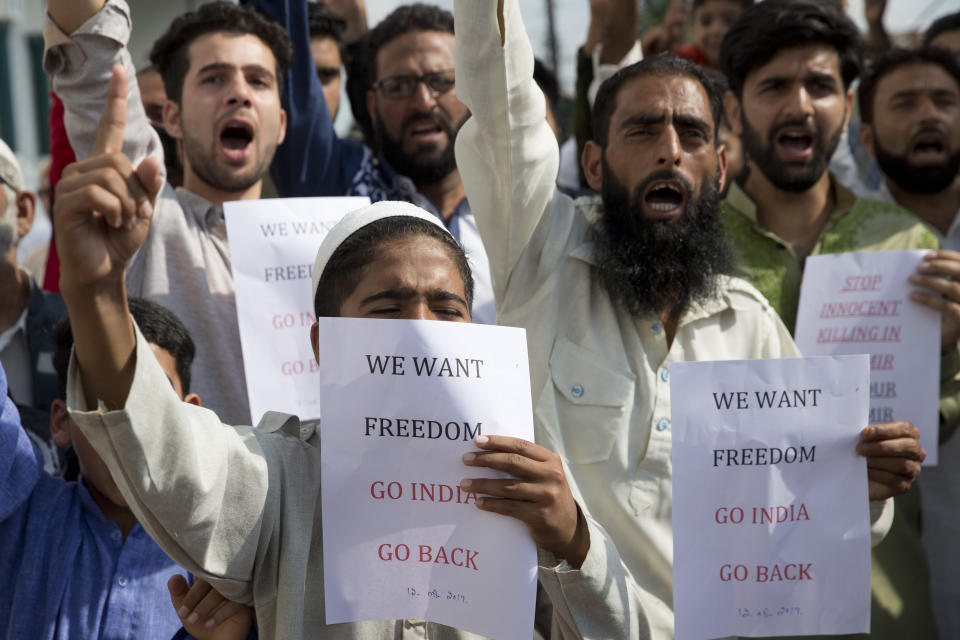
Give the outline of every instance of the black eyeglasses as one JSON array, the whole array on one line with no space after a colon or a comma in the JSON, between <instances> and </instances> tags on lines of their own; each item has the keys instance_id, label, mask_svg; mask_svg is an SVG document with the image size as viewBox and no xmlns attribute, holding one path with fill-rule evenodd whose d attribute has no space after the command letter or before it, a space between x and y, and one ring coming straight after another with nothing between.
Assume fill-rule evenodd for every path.
<instances>
[{"instance_id":1,"label":"black eyeglasses","mask_svg":"<svg viewBox=\"0 0 960 640\"><path fill-rule=\"evenodd\" d=\"M3 178L2 174L0 174L0 184L3 184L10 188L13 192L18 192L18 189L8 181L7 180Z\"/></svg>"},{"instance_id":2,"label":"black eyeglasses","mask_svg":"<svg viewBox=\"0 0 960 640\"><path fill-rule=\"evenodd\" d=\"M455 73L453 69L448 69L424 74L420 76L410 75L397 75L378 81L374 86L380 90L386 99L405 99L411 97L419 83L423 82L434 95L443 95L455 87Z\"/></svg>"}]
</instances>

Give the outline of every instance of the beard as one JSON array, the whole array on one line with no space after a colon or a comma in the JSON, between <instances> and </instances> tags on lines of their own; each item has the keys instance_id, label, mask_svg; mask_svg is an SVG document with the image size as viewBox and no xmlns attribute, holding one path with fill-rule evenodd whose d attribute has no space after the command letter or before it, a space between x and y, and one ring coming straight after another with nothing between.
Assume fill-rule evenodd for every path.
<instances>
[{"instance_id":1,"label":"beard","mask_svg":"<svg viewBox=\"0 0 960 640\"><path fill-rule=\"evenodd\" d=\"M456 135L467 118L458 123L454 123L437 109L429 114L418 113L407 116L400 127L401 136L411 122L430 119L443 129L447 138L446 146L436 155L434 148L428 148L409 153L403 149L402 139L393 138L386 128L378 107L376 111L374 125L379 150L392 167L401 175L408 177L415 185L434 184L445 178L456 169L455 144Z\"/></svg>"},{"instance_id":2,"label":"beard","mask_svg":"<svg viewBox=\"0 0 960 640\"><path fill-rule=\"evenodd\" d=\"M811 132L813 156L803 168L794 168L785 164L778 156L775 149L775 141L779 132L786 127L806 127L805 120L790 120L770 128L765 143L761 138L760 133L751 127L742 115L743 134L741 138L746 158L752 159L763 174L775 187L787 192L798 193L808 190L818 182L828 167L830 160L837 148L843 130L842 126L838 127L825 142L822 130L815 123Z\"/></svg>"},{"instance_id":3,"label":"beard","mask_svg":"<svg viewBox=\"0 0 960 640\"><path fill-rule=\"evenodd\" d=\"M630 194L611 172L604 159L602 194L604 213L589 229L589 239L594 243L594 256L600 282L613 302L633 315L657 314L668 309L671 317L678 318L692 303L701 302L717 294L717 275L731 272L734 262L718 212L719 199L716 180L705 185L696 200L692 202L693 188L678 174L669 170L656 170ZM644 216L641 200L648 186L655 180L676 180L685 185L687 197L681 216L671 220L647 220Z\"/></svg>"},{"instance_id":4,"label":"beard","mask_svg":"<svg viewBox=\"0 0 960 640\"><path fill-rule=\"evenodd\" d=\"M885 176L902 189L910 193L929 194L939 193L951 186L956 179L960 170L960 148L948 155L944 162L938 165L917 166L910 164L905 155L897 156L887 151L875 137L874 144L875 156L878 164Z\"/></svg>"},{"instance_id":5,"label":"beard","mask_svg":"<svg viewBox=\"0 0 960 640\"><path fill-rule=\"evenodd\" d=\"M214 139L212 145L206 144L198 138L188 135L185 130L181 139L183 153L193 173L206 184L221 191L230 192L238 192L247 190L261 180L268 170L278 145L275 141L267 146L255 161L254 165L244 170L222 165L217 162L219 141Z\"/></svg>"}]
</instances>

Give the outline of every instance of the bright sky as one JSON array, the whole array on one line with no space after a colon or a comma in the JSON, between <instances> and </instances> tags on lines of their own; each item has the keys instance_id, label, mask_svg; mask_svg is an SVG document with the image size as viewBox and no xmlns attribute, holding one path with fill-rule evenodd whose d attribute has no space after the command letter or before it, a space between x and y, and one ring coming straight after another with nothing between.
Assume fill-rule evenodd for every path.
<instances>
[{"instance_id":1,"label":"bright sky","mask_svg":"<svg viewBox=\"0 0 960 640\"><path fill-rule=\"evenodd\" d=\"M565 91L572 91L575 71L575 53L585 36L589 19L588 0L554 0L561 62L560 77ZM960 10L960 0L889 0L884 24L889 32L894 33L924 29L936 18L947 13ZM536 53L539 57L547 58L547 23L545 15L545 0L520 0L522 13ZM395 7L405 2L400 0L366 0L369 23L374 25ZM863 17L863 0L849 0L850 14L862 29L866 26ZM453 0L425 0L452 10Z\"/></svg>"}]
</instances>

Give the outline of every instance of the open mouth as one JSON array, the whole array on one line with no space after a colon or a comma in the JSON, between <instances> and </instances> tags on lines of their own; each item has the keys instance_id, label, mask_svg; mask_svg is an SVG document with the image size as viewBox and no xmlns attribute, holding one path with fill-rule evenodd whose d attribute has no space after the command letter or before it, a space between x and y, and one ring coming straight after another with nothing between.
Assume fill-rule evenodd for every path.
<instances>
[{"instance_id":1,"label":"open mouth","mask_svg":"<svg viewBox=\"0 0 960 640\"><path fill-rule=\"evenodd\" d=\"M431 139L440 136L445 133L445 129L440 123L433 119L417 121L408 126L407 131L409 136L416 140Z\"/></svg>"},{"instance_id":2,"label":"open mouth","mask_svg":"<svg viewBox=\"0 0 960 640\"><path fill-rule=\"evenodd\" d=\"M219 137L222 151L228 159L236 161L242 161L248 156L251 145L254 138L254 131L252 125L245 121L238 119L230 119L222 126Z\"/></svg>"},{"instance_id":3,"label":"open mouth","mask_svg":"<svg viewBox=\"0 0 960 640\"><path fill-rule=\"evenodd\" d=\"M674 181L659 181L649 185L643 198L645 207L653 217L675 217L681 213L685 200L685 188L680 184Z\"/></svg>"},{"instance_id":4,"label":"open mouth","mask_svg":"<svg viewBox=\"0 0 960 640\"><path fill-rule=\"evenodd\" d=\"M945 155L945 146L943 140L943 136L938 132L921 133L915 137L910 148L910 154L913 160L932 160L937 161L942 159Z\"/></svg>"},{"instance_id":5,"label":"open mouth","mask_svg":"<svg viewBox=\"0 0 960 640\"><path fill-rule=\"evenodd\" d=\"M789 129L783 131L777 135L776 141L787 160L806 160L812 153L814 142L814 137L810 132L794 129Z\"/></svg>"}]
</instances>

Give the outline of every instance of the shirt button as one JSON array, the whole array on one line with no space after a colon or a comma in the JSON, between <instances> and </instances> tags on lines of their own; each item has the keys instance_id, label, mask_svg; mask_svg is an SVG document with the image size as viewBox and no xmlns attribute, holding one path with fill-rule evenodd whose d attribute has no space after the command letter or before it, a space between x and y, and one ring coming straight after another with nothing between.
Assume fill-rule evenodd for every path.
<instances>
[{"instance_id":1,"label":"shirt button","mask_svg":"<svg viewBox=\"0 0 960 640\"><path fill-rule=\"evenodd\" d=\"M662 369L660 373L660 377L663 382L667 382L669 379L669 370L665 368L663 369Z\"/></svg>"},{"instance_id":2,"label":"shirt button","mask_svg":"<svg viewBox=\"0 0 960 640\"><path fill-rule=\"evenodd\" d=\"M668 419L662 418L656 423L656 430L660 432L664 431L668 428L669 424Z\"/></svg>"},{"instance_id":3,"label":"shirt button","mask_svg":"<svg viewBox=\"0 0 960 640\"><path fill-rule=\"evenodd\" d=\"M575 384L571 389L571 394L575 397L579 398L583 396L584 392L584 387L579 384Z\"/></svg>"},{"instance_id":4,"label":"shirt button","mask_svg":"<svg viewBox=\"0 0 960 640\"><path fill-rule=\"evenodd\" d=\"M651 327L652 332L656 335L660 334L662 330L662 325L659 323L654 323Z\"/></svg>"},{"instance_id":5,"label":"shirt button","mask_svg":"<svg viewBox=\"0 0 960 640\"><path fill-rule=\"evenodd\" d=\"M117 582L120 587L125 587L127 586L129 581L126 577L120 576L122 577L119 577Z\"/></svg>"},{"instance_id":6,"label":"shirt button","mask_svg":"<svg viewBox=\"0 0 960 640\"><path fill-rule=\"evenodd\" d=\"M116 530L111 533L111 538L115 541L120 541L122 537L122 535L120 531Z\"/></svg>"}]
</instances>

